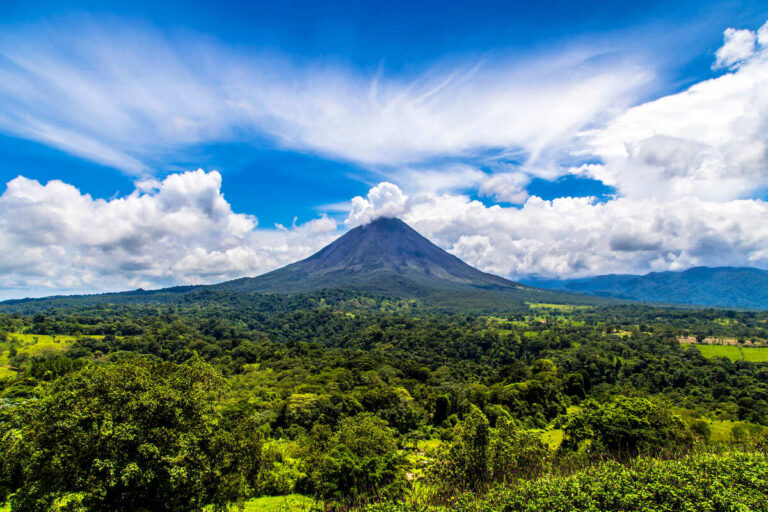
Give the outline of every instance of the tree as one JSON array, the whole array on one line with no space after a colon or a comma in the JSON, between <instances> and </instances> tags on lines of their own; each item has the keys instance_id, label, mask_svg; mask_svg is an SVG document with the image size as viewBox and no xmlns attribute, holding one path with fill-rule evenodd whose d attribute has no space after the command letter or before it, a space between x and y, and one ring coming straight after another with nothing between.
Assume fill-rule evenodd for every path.
<instances>
[{"instance_id":1,"label":"tree","mask_svg":"<svg viewBox=\"0 0 768 512\"><path fill-rule=\"evenodd\" d=\"M590 399L583 403L580 411L567 417L563 426L564 434L563 449L576 449L583 441L589 441L591 452L598 454L605 453L616 457L623 458L645 453L656 453L666 450L687 449L692 442L692 434L682 419L662 404L643 398L620 396L613 401L603 404Z\"/></svg>"},{"instance_id":2,"label":"tree","mask_svg":"<svg viewBox=\"0 0 768 512\"><path fill-rule=\"evenodd\" d=\"M507 421L493 432L490 449L490 471L493 479L507 481L518 478L533 478L544 472L551 456L551 452L548 445L544 442L538 433L518 429L513 421Z\"/></svg>"},{"instance_id":3,"label":"tree","mask_svg":"<svg viewBox=\"0 0 768 512\"><path fill-rule=\"evenodd\" d=\"M211 366L197 359L182 365L156 362L142 358L130 358L104 366L90 365L55 382L40 400L30 401L16 410L14 436L3 445L4 456L13 457L21 471L18 488L12 502L13 511L65 510L112 511L200 511L209 504L223 511L228 503L243 496L248 484L257 474L261 448L260 438L248 424L225 425L215 408L223 387L223 378Z\"/></svg>"},{"instance_id":4,"label":"tree","mask_svg":"<svg viewBox=\"0 0 768 512\"><path fill-rule=\"evenodd\" d=\"M480 409L473 405L466 419L455 427L453 443L447 453L444 453L434 470L435 479L445 492L451 493L456 489L480 490L486 484L490 476L490 426L487 418Z\"/></svg>"},{"instance_id":5,"label":"tree","mask_svg":"<svg viewBox=\"0 0 768 512\"><path fill-rule=\"evenodd\" d=\"M396 498L402 496L406 485L405 473L406 461L397 451L394 430L388 427L385 421L370 413L362 413L355 416L346 418L340 422L338 430L327 440L319 438L316 452L309 457L310 470L315 489L320 497L324 499L330 508L368 503L383 498Z\"/></svg>"}]
</instances>

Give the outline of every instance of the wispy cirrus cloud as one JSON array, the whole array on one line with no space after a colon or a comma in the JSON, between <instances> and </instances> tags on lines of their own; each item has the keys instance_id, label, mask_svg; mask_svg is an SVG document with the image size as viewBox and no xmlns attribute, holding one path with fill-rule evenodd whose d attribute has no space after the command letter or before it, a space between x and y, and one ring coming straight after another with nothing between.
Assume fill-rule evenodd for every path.
<instances>
[{"instance_id":1,"label":"wispy cirrus cloud","mask_svg":"<svg viewBox=\"0 0 768 512\"><path fill-rule=\"evenodd\" d=\"M83 25L68 27L33 26L0 35L0 130L46 143L76 155L138 175L149 174L164 157L194 144L268 137L285 148L316 152L370 166L386 174L392 168L436 157L476 155L492 147L526 154L532 166L540 156L569 145L575 134L587 126L609 119L637 101L654 78L654 71L629 56L620 57L603 45L584 45L561 52L519 58L493 53L434 64L410 74L388 74L384 68L372 75L342 66L322 63L299 64L284 56L264 53L248 54L204 38L165 36L145 27Z\"/></svg>"}]
</instances>

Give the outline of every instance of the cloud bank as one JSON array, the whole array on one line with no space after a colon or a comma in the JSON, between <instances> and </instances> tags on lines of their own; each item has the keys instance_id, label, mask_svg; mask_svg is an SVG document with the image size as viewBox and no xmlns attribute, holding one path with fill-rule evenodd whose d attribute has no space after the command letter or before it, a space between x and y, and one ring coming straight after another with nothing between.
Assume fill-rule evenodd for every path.
<instances>
[{"instance_id":1,"label":"cloud bank","mask_svg":"<svg viewBox=\"0 0 768 512\"><path fill-rule=\"evenodd\" d=\"M514 277L530 275L553 277L576 277L605 273L617 273L680 270L697 265L743 265L768 267L768 203L758 200L738 200L726 202L711 202L692 197L669 202L661 202L645 199L620 198L600 203L593 198L559 198L549 202L533 196L520 208L485 205L466 196L426 194L414 197L403 197L390 189L404 220L433 241L469 263L488 272ZM388 203L380 209L369 199L358 198L347 222L353 225L378 216L387 216L394 204ZM370 192L377 196L380 185Z\"/></svg>"},{"instance_id":2,"label":"cloud bank","mask_svg":"<svg viewBox=\"0 0 768 512\"><path fill-rule=\"evenodd\" d=\"M43 295L58 291L101 291L216 282L245 275L256 275L310 254L337 236L337 222L325 216L288 229L258 229L256 217L234 213L220 191L221 177L219 173L199 170L171 175L160 182L144 183L129 196L108 200L94 199L62 181L51 181L46 184L20 177L10 181L0 199L0 244L8 249L0 253L0 289L5 289L4 296L17 296L27 291Z\"/></svg>"}]
</instances>

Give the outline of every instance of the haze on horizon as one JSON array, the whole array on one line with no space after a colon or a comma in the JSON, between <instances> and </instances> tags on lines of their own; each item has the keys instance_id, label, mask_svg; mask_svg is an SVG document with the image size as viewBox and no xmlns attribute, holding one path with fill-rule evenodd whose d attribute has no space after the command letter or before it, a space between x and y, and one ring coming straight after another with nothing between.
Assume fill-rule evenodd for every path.
<instances>
[{"instance_id":1,"label":"haze on horizon","mask_svg":"<svg viewBox=\"0 0 768 512\"><path fill-rule=\"evenodd\" d=\"M636 2L453 3L281 2L199 4L192 2L53 2L7 2L0 6L0 178L4 184L0 201L0 299L217 282L262 273L306 257L350 229L380 216L398 216L436 244L479 269L513 279L528 276L571 278L600 274L679 270L698 265L768 266L768 5L764 2Z\"/></svg>"}]
</instances>

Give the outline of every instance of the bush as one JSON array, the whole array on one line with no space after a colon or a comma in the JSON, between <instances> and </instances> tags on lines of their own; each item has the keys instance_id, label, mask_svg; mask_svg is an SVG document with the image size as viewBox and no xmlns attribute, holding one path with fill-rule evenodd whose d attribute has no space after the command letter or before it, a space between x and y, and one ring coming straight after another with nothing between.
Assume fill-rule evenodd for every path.
<instances>
[{"instance_id":1,"label":"bush","mask_svg":"<svg viewBox=\"0 0 768 512\"><path fill-rule=\"evenodd\" d=\"M631 512L662 511L671 512L686 511L709 512L768 512L768 456L763 453L732 452L724 455L710 454L697 454L674 460L643 458L636 459L625 465L615 461L600 462L590 468L569 476L551 476L492 487L486 495L479 497L474 493L466 493L444 503L447 510L465 512L494 511L517 512ZM393 503L383 503L366 508L368 512L419 512L424 510L424 506Z\"/></svg>"},{"instance_id":2,"label":"bush","mask_svg":"<svg viewBox=\"0 0 768 512\"><path fill-rule=\"evenodd\" d=\"M500 427L493 433L490 452L490 469L493 481L509 481L520 478L532 478L540 475L547 469L552 454L550 449L538 433L518 429L511 421Z\"/></svg>"},{"instance_id":3,"label":"bush","mask_svg":"<svg viewBox=\"0 0 768 512\"><path fill-rule=\"evenodd\" d=\"M308 458L308 470L315 491L319 497L325 500L327 508L337 508L368 503L386 498L397 498L403 496L407 483L405 476L406 459L397 453L394 430L388 427L385 421L370 413L362 413L341 421L338 429L328 440L318 439L315 453Z\"/></svg>"},{"instance_id":4,"label":"bush","mask_svg":"<svg viewBox=\"0 0 768 512\"><path fill-rule=\"evenodd\" d=\"M513 421L507 421L496 429L491 429L487 418L477 407L473 406L465 421L455 427L454 438L448 450L439 455L437 463L430 469L430 478L439 496L450 496L458 490L482 491L491 481L508 481L520 478L527 478L539 475L547 468L551 453L547 444L543 442L539 434L518 429Z\"/></svg>"},{"instance_id":5,"label":"bush","mask_svg":"<svg viewBox=\"0 0 768 512\"><path fill-rule=\"evenodd\" d=\"M641 454L656 454L663 451L669 452L689 449L693 440L691 432L682 419L663 405L643 398L628 397L620 396L611 402L603 404L590 400L584 402L580 411L567 417L563 423L564 439L561 448L565 450L577 450L585 441L589 443L590 452L596 455L604 455L621 458L626 458Z\"/></svg>"},{"instance_id":6,"label":"bush","mask_svg":"<svg viewBox=\"0 0 768 512\"><path fill-rule=\"evenodd\" d=\"M432 469L430 476L442 493L453 493L455 489L465 489L478 490L485 486L490 477L490 427L488 418L473 404L471 410L466 419L455 427L453 441L448 451L442 454L437 463Z\"/></svg>"},{"instance_id":7,"label":"bush","mask_svg":"<svg viewBox=\"0 0 768 512\"><path fill-rule=\"evenodd\" d=\"M709 440L711 436L711 429L708 422L701 419L697 419L692 422L690 427L692 431L699 436L705 441Z\"/></svg>"},{"instance_id":8,"label":"bush","mask_svg":"<svg viewBox=\"0 0 768 512\"><path fill-rule=\"evenodd\" d=\"M299 469L300 461L286 455L287 445L280 441L272 441L265 444L262 453L262 461L255 491L255 495L280 496L294 493L298 482L306 478L306 474Z\"/></svg>"}]
</instances>

